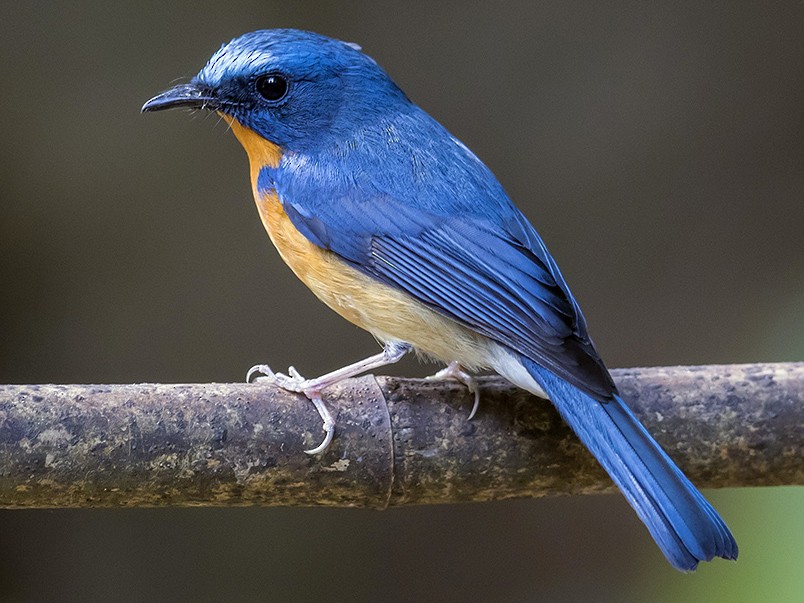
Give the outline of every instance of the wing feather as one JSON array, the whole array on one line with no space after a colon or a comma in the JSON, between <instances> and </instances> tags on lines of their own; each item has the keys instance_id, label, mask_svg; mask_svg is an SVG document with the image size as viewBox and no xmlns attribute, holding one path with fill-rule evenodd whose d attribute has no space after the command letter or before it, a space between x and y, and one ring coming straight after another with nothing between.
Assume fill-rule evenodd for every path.
<instances>
[{"instance_id":1,"label":"wing feather","mask_svg":"<svg viewBox=\"0 0 804 603\"><path fill-rule=\"evenodd\" d=\"M616 390L586 331L585 322L564 281L535 231L528 237L517 238L516 234L486 220L439 216L420 212L413 217L400 201L386 197L368 213L361 204L351 209L341 198L336 222L321 212L319 206L313 218L293 203L288 214L298 229L315 243L338 254L359 270L407 293L427 306L536 361L599 400L609 399ZM377 206L381 206L385 216L377 218Z\"/></svg>"}]
</instances>

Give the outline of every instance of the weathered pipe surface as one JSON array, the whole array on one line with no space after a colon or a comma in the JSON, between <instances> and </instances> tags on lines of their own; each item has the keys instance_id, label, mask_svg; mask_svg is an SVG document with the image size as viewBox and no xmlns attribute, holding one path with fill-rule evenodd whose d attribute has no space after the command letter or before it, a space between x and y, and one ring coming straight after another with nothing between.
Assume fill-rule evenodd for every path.
<instances>
[{"instance_id":1,"label":"weathered pipe surface","mask_svg":"<svg viewBox=\"0 0 804 603\"><path fill-rule=\"evenodd\" d=\"M473 399L463 386L454 383L366 376L331 388L324 399L337 419L336 436L328 452L313 458L302 451L318 444L323 436L319 415L305 398L264 384L0 385L0 507L312 505L383 508L403 504L446 503L614 490L609 479L548 403L513 387L498 378L481 378L481 409L473 421L466 420ZM804 363L772 364L634 369L613 371L624 397L654 436L700 488L804 484Z\"/></svg>"},{"instance_id":2,"label":"weathered pipe surface","mask_svg":"<svg viewBox=\"0 0 804 603\"><path fill-rule=\"evenodd\" d=\"M393 477L389 418L383 395L373 377L367 376L333 388L327 400L337 417L337 438L327 455L312 457L302 452L323 440L321 421L313 405L301 396L262 384L0 385L0 507L21 507L299 505L361 506L386 507Z\"/></svg>"},{"instance_id":3,"label":"weathered pipe surface","mask_svg":"<svg viewBox=\"0 0 804 603\"><path fill-rule=\"evenodd\" d=\"M472 422L464 420L473 400L467 391L457 386L446 392L442 383L380 379L389 406L394 434L395 466L392 504L431 503L615 491L615 486L566 425L549 402L530 395L498 378L482 380L481 408ZM625 400L650 432L697 486L704 488L787 485L804 485L804 363L622 369L611 371Z\"/></svg>"}]
</instances>

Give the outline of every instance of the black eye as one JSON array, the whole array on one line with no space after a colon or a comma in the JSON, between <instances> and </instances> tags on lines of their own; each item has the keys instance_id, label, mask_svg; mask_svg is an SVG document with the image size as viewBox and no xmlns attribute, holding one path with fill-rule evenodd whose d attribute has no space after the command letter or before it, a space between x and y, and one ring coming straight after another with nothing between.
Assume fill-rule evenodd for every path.
<instances>
[{"instance_id":1,"label":"black eye","mask_svg":"<svg viewBox=\"0 0 804 603\"><path fill-rule=\"evenodd\" d=\"M286 79L279 75L273 74L259 77L255 83L257 92L265 99L269 101L277 101L285 96L288 87Z\"/></svg>"}]
</instances>

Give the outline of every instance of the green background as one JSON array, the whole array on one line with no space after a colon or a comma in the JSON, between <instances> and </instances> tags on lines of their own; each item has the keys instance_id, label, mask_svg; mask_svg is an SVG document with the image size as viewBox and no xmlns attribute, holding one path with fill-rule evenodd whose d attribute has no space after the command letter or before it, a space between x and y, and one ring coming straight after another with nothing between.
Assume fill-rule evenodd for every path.
<instances>
[{"instance_id":1,"label":"green background","mask_svg":"<svg viewBox=\"0 0 804 603\"><path fill-rule=\"evenodd\" d=\"M373 340L320 305L284 267L263 232L251 200L244 153L216 117L178 113L140 116L141 103L173 82L193 75L220 44L250 29L284 26L302 27L362 44L408 94L483 158L543 235L584 308L593 335L609 367L798 360L804 358L804 6L799 2L616 2L442 3L211 1L129 3L73 2L0 4L0 383L237 381L257 361L283 368L292 363L311 377L377 350ZM547 499L387 511L299 509L0 511L0 600L356 601L796 601L804 599L804 488L708 492L742 547L739 563L710 563L691 576L672 571L621 496ZM434 369L406 359L391 373L423 376Z\"/></svg>"}]
</instances>

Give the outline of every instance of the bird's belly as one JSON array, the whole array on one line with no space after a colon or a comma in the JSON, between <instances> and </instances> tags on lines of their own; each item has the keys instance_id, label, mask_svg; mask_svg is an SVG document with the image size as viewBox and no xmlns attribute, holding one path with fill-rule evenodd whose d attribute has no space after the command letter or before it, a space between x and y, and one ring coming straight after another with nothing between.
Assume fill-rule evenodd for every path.
<instances>
[{"instance_id":1,"label":"bird's belly","mask_svg":"<svg viewBox=\"0 0 804 603\"><path fill-rule=\"evenodd\" d=\"M497 348L487 338L432 310L405 293L382 283L348 265L335 254L311 243L292 224L275 193L260 193L255 190L255 199L261 219L272 241L283 259L293 271L313 292L321 300L349 321L370 332L381 341L394 340L410 343L421 353L444 362L457 360L470 369L491 367L490 347Z\"/></svg>"}]
</instances>

